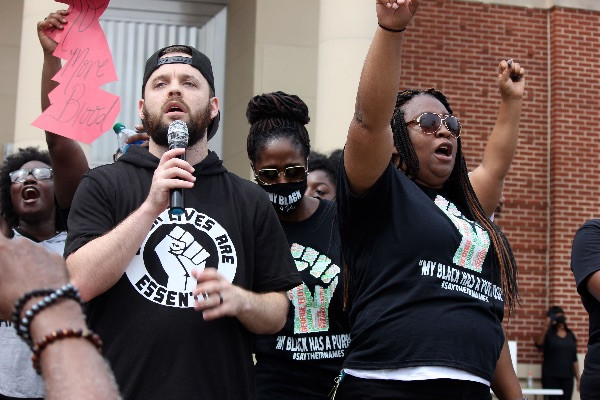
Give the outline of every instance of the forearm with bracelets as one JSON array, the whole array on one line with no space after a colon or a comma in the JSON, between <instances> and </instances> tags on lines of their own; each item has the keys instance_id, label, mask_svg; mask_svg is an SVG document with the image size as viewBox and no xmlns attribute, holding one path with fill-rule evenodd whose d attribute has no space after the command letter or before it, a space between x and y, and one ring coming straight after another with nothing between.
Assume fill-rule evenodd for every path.
<instances>
[{"instance_id":1,"label":"forearm with bracelets","mask_svg":"<svg viewBox=\"0 0 600 400\"><path fill-rule=\"evenodd\" d=\"M79 338L87 340L101 352L102 342L98 335L87 329L83 315L76 307L83 309L83 304L76 288L70 283L58 289L41 289L32 291L25 294L16 302L13 314L13 322L18 335L31 347L33 354L32 359L33 365L37 372L41 372L40 360L43 351L49 346L56 342L69 338ZM56 326L65 322L72 326ZM24 312L28 304L33 304ZM63 321L66 311L67 321Z\"/></svg>"}]
</instances>

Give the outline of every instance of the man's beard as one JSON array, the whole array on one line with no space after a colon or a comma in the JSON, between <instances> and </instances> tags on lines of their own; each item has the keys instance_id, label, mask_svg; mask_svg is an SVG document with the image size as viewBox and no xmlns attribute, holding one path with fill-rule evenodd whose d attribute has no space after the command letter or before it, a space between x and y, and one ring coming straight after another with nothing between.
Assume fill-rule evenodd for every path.
<instances>
[{"instance_id":1,"label":"man's beard","mask_svg":"<svg viewBox=\"0 0 600 400\"><path fill-rule=\"evenodd\" d=\"M143 111L144 118L142 122L145 131L155 144L167 147L169 146L168 139L168 132L169 124L162 121L162 114L151 116L144 106ZM187 124L189 137L188 140L188 146L192 146L201 140L206 134L207 128L213 119L210 118L211 110L210 101L204 110L202 110L194 114L190 113L189 116L189 121Z\"/></svg>"}]
</instances>

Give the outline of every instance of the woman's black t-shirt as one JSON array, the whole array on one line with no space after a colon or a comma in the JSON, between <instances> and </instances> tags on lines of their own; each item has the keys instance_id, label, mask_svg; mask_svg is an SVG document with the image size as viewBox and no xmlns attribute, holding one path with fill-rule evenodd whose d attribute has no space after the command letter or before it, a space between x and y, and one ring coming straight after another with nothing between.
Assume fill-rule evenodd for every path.
<instances>
[{"instance_id":1,"label":"woman's black t-shirt","mask_svg":"<svg viewBox=\"0 0 600 400\"><path fill-rule=\"evenodd\" d=\"M423 190L401 172L390 164L368 193L359 197L353 195L349 189L345 169L341 167L337 194L338 214L344 259L349 267L351 341L344 367L355 369L391 369L422 366L441 366L461 369L491 382L504 341L502 325L504 302L498 271L494 270L491 256L493 251L489 236L481 226L465 217L461 211L441 193Z\"/></svg>"},{"instance_id":2,"label":"woman's black t-shirt","mask_svg":"<svg viewBox=\"0 0 600 400\"><path fill-rule=\"evenodd\" d=\"M300 272L303 283L287 292L291 302L285 327L276 335L258 335L255 341L256 367L256 396L257 400L272 399L325 399L342 367L343 360L349 343L349 327L347 317L343 310L343 280L339 233L337 223L335 203L322 199L316 212L304 221L296 222L281 221L297 267Z\"/></svg>"}]
</instances>

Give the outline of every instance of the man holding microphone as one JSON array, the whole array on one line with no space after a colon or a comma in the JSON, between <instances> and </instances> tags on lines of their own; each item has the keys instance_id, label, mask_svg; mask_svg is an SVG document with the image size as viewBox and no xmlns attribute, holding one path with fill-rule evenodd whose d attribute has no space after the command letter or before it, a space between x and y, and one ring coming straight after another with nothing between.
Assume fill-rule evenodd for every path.
<instances>
[{"instance_id":1,"label":"man holding microphone","mask_svg":"<svg viewBox=\"0 0 600 400\"><path fill-rule=\"evenodd\" d=\"M216 132L219 121L219 102L214 93L214 81L210 59L190 46L169 46L158 51L147 60L138 111L150 140L148 149L134 145L116 163L94 169L83 178L72 205L65 254L71 279L88 305L89 325L105 341L105 352L125 399L174 399L195 398L234 399L251 398L253 392L252 333L277 333L285 322L288 304L285 292L301 282L279 222L267 197L259 187L228 172L216 154L208 149L208 141ZM187 148L169 148L167 134L173 121L184 121L189 133ZM178 189L185 193L185 203L180 213L169 213L170 192Z\"/></svg>"}]
</instances>

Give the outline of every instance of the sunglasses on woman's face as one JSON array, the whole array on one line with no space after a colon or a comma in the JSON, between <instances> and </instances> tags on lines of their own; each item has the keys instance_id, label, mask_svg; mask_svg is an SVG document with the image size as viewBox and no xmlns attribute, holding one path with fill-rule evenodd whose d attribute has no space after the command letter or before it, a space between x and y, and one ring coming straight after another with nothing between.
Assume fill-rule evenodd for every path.
<instances>
[{"instance_id":1,"label":"sunglasses on woman's face","mask_svg":"<svg viewBox=\"0 0 600 400\"><path fill-rule=\"evenodd\" d=\"M13 183L21 183L25 181L30 174L34 176L38 180L44 180L52 178L52 169L47 167L40 167L42 168L22 169L17 170L9 173L9 177Z\"/></svg>"},{"instance_id":2,"label":"sunglasses on woman's face","mask_svg":"<svg viewBox=\"0 0 600 400\"><path fill-rule=\"evenodd\" d=\"M440 129L443 123L446 128L454 138L459 138L461 131L461 126L459 120L455 116L449 115L443 116L439 114L431 112L424 112L415 119L405 123L408 125L417 123L419 125L423 133L428 134L436 134Z\"/></svg>"},{"instance_id":3,"label":"sunglasses on woman's face","mask_svg":"<svg viewBox=\"0 0 600 400\"><path fill-rule=\"evenodd\" d=\"M290 166L286 167L282 170L275 168L265 168L258 170L255 174L256 179L262 184L269 185L276 184L279 178L279 176L283 174L287 182L299 182L303 180L307 175L307 171L305 167L299 165L297 166Z\"/></svg>"}]
</instances>

